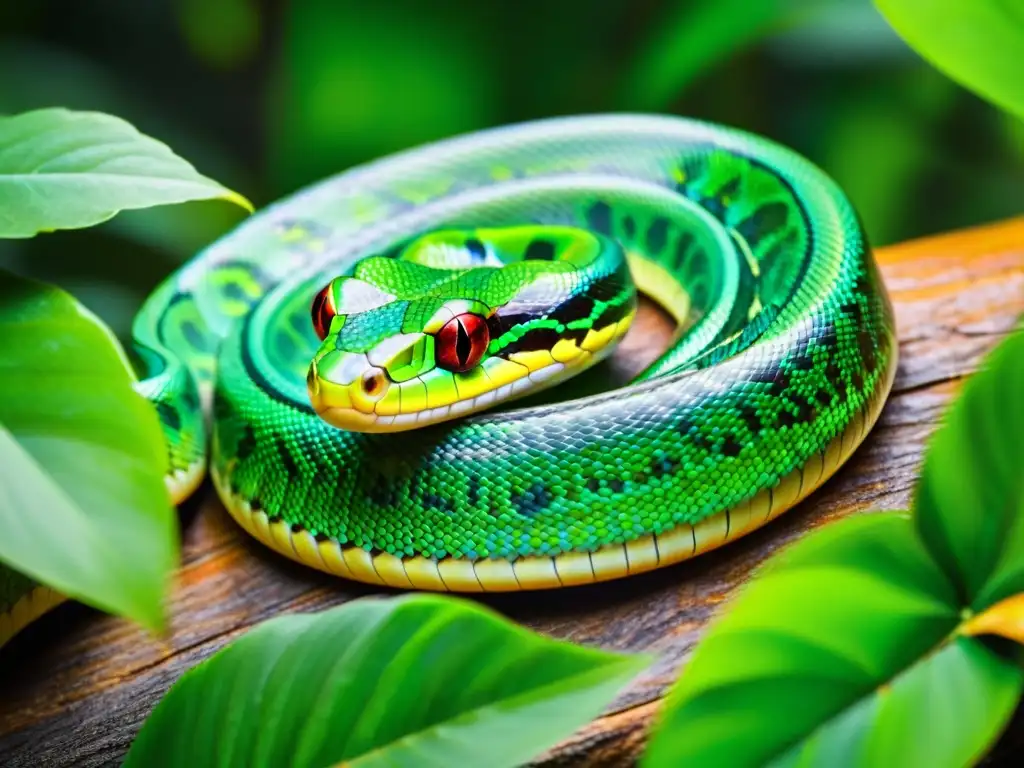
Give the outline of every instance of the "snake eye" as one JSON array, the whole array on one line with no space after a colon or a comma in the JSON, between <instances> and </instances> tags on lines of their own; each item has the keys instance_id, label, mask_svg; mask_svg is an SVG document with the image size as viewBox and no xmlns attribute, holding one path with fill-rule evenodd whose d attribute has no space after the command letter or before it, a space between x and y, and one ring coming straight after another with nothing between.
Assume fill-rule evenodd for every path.
<instances>
[{"instance_id":1,"label":"snake eye","mask_svg":"<svg viewBox=\"0 0 1024 768\"><path fill-rule=\"evenodd\" d=\"M458 315L447 322L436 335L435 346L435 356L437 365L441 368L453 372L464 372L476 366L482 358L490 340L489 330L485 319L478 314L466 313Z\"/></svg>"},{"instance_id":2,"label":"snake eye","mask_svg":"<svg viewBox=\"0 0 1024 768\"><path fill-rule=\"evenodd\" d=\"M323 341L328 335L332 319L337 315L331 282L316 295L313 301L311 310L313 326L318 337Z\"/></svg>"}]
</instances>

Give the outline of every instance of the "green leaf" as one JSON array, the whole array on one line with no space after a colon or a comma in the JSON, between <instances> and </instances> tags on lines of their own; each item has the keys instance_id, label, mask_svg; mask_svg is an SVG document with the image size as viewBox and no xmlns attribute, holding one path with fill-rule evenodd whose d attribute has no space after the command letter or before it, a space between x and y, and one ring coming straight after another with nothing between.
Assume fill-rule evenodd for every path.
<instances>
[{"instance_id":1,"label":"green leaf","mask_svg":"<svg viewBox=\"0 0 1024 768\"><path fill-rule=\"evenodd\" d=\"M410 595L397 598L364 598L321 613L283 617L267 621L183 676L156 707L129 752L125 766L327 766L342 762L352 767L481 765L514 766L529 760L597 715L649 659L587 649L536 635L468 601L442 596Z\"/></svg>"},{"instance_id":2,"label":"green leaf","mask_svg":"<svg viewBox=\"0 0 1024 768\"><path fill-rule=\"evenodd\" d=\"M648 766L789 764L800 752L848 756L842 762L824 760L823 765L861 764L852 757L872 748L870 740L894 727L908 727L907 719L926 706L913 692L931 673L928 668L903 676L926 660L948 637L960 619L955 590L921 544L909 515L885 512L846 520L813 533L780 554L740 593L734 605L699 646L667 700L644 763ZM978 720L964 715L945 725L945 738L969 751L990 737L989 731L971 730ZM883 701L897 684L910 700L910 709ZM893 764L939 764L914 759Z\"/></svg>"},{"instance_id":3,"label":"green leaf","mask_svg":"<svg viewBox=\"0 0 1024 768\"><path fill-rule=\"evenodd\" d=\"M132 388L133 377L123 352L106 327L63 291L0 272L0 504L0 562L83 602L133 618L152 630L164 625L163 596L178 552L176 521L163 480L166 458L165 442L154 408Z\"/></svg>"},{"instance_id":4,"label":"green leaf","mask_svg":"<svg viewBox=\"0 0 1024 768\"><path fill-rule=\"evenodd\" d=\"M1001 657L974 638L959 637L932 655L926 656L873 695L866 697L817 730L812 736L772 762L773 767L864 765L868 766L966 766L975 764L993 743L1013 713L1024 685L1024 674L1016 664Z\"/></svg>"},{"instance_id":5,"label":"green leaf","mask_svg":"<svg viewBox=\"0 0 1024 768\"><path fill-rule=\"evenodd\" d=\"M965 603L978 612L1002 598L1024 590L1024 451L1021 440L1024 424L1024 331L1016 330L985 358L980 370L970 376L927 449L921 478L916 492L915 517L920 534L933 555L960 588Z\"/></svg>"},{"instance_id":6,"label":"green leaf","mask_svg":"<svg viewBox=\"0 0 1024 768\"><path fill-rule=\"evenodd\" d=\"M0 118L0 237L21 238L52 230L87 227L111 219L118 211L193 200L222 198L252 210L248 200L199 173L164 144L143 135L122 119L96 112L76 112L53 107Z\"/></svg>"},{"instance_id":7,"label":"green leaf","mask_svg":"<svg viewBox=\"0 0 1024 768\"><path fill-rule=\"evenodd\" d=\"M1024 48L1024 4L1010 0L875 0L876 5L896 32L925 59L949 77L993 103L1024 118L1024 80L1021 76L1021 52Z\"/></svg>"},{"instance_id":8,"label":"green leaf","mask_svg":"<svg viewBox=\"0 0 1024 768\"><path fill-rule=\"evenodd\" d=\"M657 25L657 30L641 51L625 82L621 101L636 109L663 109L701 74L779 26L785 19L789 4L784 0L698 0L694 2L674 2L668 16Z\"/></svg>"}]
</instances>

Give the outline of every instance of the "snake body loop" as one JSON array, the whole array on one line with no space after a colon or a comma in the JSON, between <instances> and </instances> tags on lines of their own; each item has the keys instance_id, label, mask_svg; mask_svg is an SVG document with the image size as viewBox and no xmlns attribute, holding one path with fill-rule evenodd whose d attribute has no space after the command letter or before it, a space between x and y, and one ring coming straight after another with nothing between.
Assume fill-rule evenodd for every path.
<instances>
[{"instance_id":1,"label":"snake body loop","mask_svg":"<svg viewBox=\"0 0 1024 768\"><path fill-rule=\"evenodd\" d=\"M790 150L746 133L675 117L611 115L553 119L481 132L418 148L342 173L263 210L207 249L155 291L138 316L133 333L148 374L138 387L157 407L168 439L171 495L180 500L193 490L207 463L224 504L245 531L285 556L345 578L393 587L457 591L491 591L562 587L622 577L679 562L756 529L812 492L844 462L873 426L890 387L897 359L891 308L856 214L832 179ZM680 323L676 340L648 369L622 389L538 403L538 390L572 388L630 328L639 292L650 296Z\"/></svg>"}]
</instances>

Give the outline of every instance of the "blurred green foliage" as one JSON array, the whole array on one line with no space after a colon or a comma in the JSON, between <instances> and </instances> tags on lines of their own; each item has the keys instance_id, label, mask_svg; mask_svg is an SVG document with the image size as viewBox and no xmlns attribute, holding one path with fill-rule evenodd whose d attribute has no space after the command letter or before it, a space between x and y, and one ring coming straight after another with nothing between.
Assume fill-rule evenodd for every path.
<instances>
[{"instance_id":1,"label":"blurred green foliage","mask_svg":"<svg viewBox=\"0 0 1024 768\"><path fill-rule=\"evenodd\" d=\"M855 202L876 245L1018 214L1024 169L1024 129L935 70L903 44L868 0L525 0L515 3L401 0L148 0L144 2L36 0L0 5L0 114L53 105L112 112L166 141L201 170L262 205L317 179L380 155L458 132L552 115L617 110L666 111L739 126L788 144L833 173ZM240 220L244 214L225 203L201 203L122 215L95 230L50 235L25 243L0 243L0 265L68 287L123 335L142 297L177 264Z\"/></svg>"}]
</instances>

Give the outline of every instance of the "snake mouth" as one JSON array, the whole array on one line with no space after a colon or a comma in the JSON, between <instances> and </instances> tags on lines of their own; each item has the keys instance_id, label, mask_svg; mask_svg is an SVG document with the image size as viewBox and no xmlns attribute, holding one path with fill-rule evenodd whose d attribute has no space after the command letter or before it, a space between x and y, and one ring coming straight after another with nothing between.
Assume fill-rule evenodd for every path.
<instances>
[{"instance_id":1,"label":"snake mouth","mask_svg":"<svg viewBox=\"0 0 1024 768\"><path fill-rule=\"evenodd\" d=\"M307 386L312 407L319 417L336 428L348 431L371 433L401 432L437 424L486 410L555 384L573 373L572 367L556 361L531 370L522 364L495 358L471 373L459 374L438 371L433 381L420 380L394 383L381 369L370 366L349 384L339 384L324 377L314 361L307 375Z\"/></svg>"},{"instance_id":2,"label":"snake mouth","mask_svg":"<svg viewBox=\"0 0 1024 768\"><path fill-rule=\"evenodd\" d=\"M382 359L371 354L333 351L314 359L306 376L310 401L317 415L328 424L346 431L370 433L402 432L438 424L487 410L552 387L602 359L614 348L613 340L624 334L630 316L597 332L591 331L581 344L566 338L550 350L519 351L507 357L493 356L468 371L450 371L437 367L407 378L375 364Z\"/></svg>"}]
</instances>

